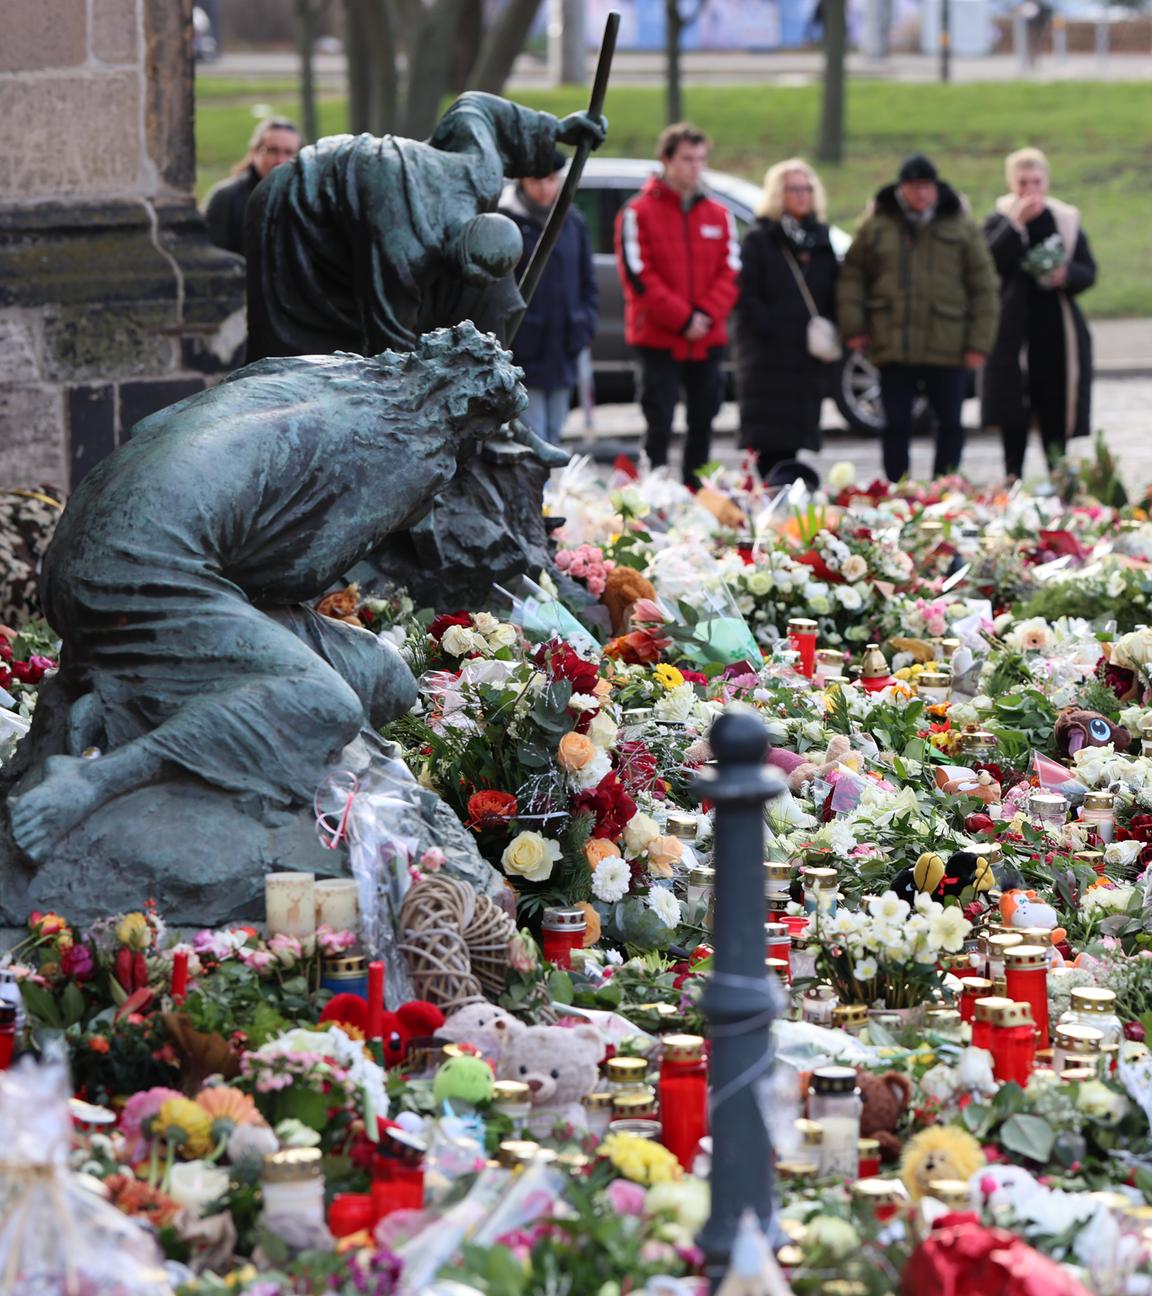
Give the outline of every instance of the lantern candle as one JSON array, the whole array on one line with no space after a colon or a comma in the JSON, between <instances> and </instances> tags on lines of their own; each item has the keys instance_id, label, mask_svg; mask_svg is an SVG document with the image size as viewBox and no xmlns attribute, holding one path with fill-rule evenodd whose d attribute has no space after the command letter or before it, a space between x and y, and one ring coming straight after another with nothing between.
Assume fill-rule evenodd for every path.
<instances>
[{"instance_id":1,"label":"lantern candle","mask_svg":"<svg viewBox=\"0 0 1152 1296\"><path fill-rule=\"evenodd\" d=\"M346 931L359 932L359 906L358 885L354 879L322 879L315 884L315 917L317 926L326 925L335 931Z\"/></svg>"},{"instance_id":2,"label":"lantern candle","mask_svg":"<svg viewBox=\"0 0 1152 1296\"><path fill-rule=\"evenodd\" d=\"M845 655L843 651L838 649L818 649L815 654L815 673L818 680L825 685L833 678L844 678Z\"/></svg>"},{"instance_id":3,"label":"lantern candle","mask_svg":"<svg viewBox=\"0 0 1152 1296\"><path fill-rule=\"evenodd\" d=\"M189 962L188 952L184 950L176 950L173 955L171 986L171 998L175 1004L183 1003L187 993Z\"/></svg>"},{"instance_id":4,"label":"lantern candle","mask_svg":"<svg viewBox=\"0 0 1152 1296\"><path fill-rule=\"evenodd\" d=\"M1022 1087L1026 1086L1034 1068L1036 1048L1036 1030L1029 1003L1009 1001L992 1011L989 1050L992 1054L994 1077L1002 1083L1012 1080Z\"/></svg>"},{"instance_id":5,"label":"lantern candle","mask_svg":"<svg viewBox=\"0 0 1152 1296\"><path fill-rule=\"evenodd\" d=\"M1013 1005L1013 1001L1001 996L984 996L974 1002L974 1014L972 1024L972 1047L990 1051L992 1026L994 1014L1002 1008Z\"/></svg>"},{"instance_id":6,"label":"lantern candle","mask_svg":"<svg viewBox=\"0 0 1152 1296\"><path fill-rule=\"evenodd\" d=\"M792 875L791 863L784 861L767 861L764 863L765 881L766 918L769 923L781 921L790 900L790 890Z\"/></svg>"},{"instance_id":7,"label":"lantern candle","mask_svg":"<svg viewBox=\"0 0 1152 1296\"><path fill-rule=\"evenodd\" d=\"M298 872L276 872L265 875L266 929L269 936L279 934L300 937L312 934L315 929L315 879L313 874Z\"/></svg>"},{"instance_id":8,"label":"lantern candle","mask_svg":"<svg viewBox=\"0 0 1152 1296\"><path fill-rule=\"evenodd\" d=\"M878 644L872 643L867 645L860 664L860 685L866 692L878 692L892 684L893 678L890 673L888 662Z\"/></svg>"},{"instance_id":9,"label":"lantern candle","mask_svg":"<svg viewBox=\"0 0 1152 1296\"><path fill-rule=\"evenodd\" d=\"M587 921L583 910L577 907L556 907L545 909L542 922L542 945L544 960L559 968L570 969L573 951L582 949L587 928Z\"/></svg>"},{"instance_id":10,"label":"lantern candle","mask_svg":"<svg viewBox=\"0 0 1152 1296\"><path fill-rule=\"evenodd\" d=\"M787 968L791 952L791 936L788 928L783 922L768 922L764 924L766 945L765 954L767 960L783 960ZM790 974L785 978L790 980Z\"/></svg>"},{"instance_id":11,"label":"lantern candle","mask_svg":"<svg viewBox=\"0 0 1152 1296\"><path fill-rule=\"evenodd\" d=\"M973 976L961 978L962 989L959 1004L959 1009L962 1022L971 1024L974 1019L976 1001L981 998L992 996L992 981L986 978Z\"/></svg>"},{"instance_id":12,"label":"lantern candle","mask_svg":"<svg viewBox=\"0 0 1152 1296\"><path fill-rule=\"evenodd\" d=\"M1104 844L1111 843L1114 833L1114 811L1115 795L1108 791L1092 791L1085 794L1081 815L1081 822L1089 826L1095 833L1099 841Z\"/></svg>"},{"instance_id":13,"label":"lantern candle","mask_svg":"<svg viewBox=\"0 0 1152 1296\"><path fill-rule=\"evenodd\" d=\"M807 678L811 678L815 675L816 653L816 643L818 626L816 621L804 618L792 618L788 624L788 636L791 647L799 654L798 672Z\"/></svg>"},{"instance_id":14,"label":"lantern candle","mask_svg":"<svg viewBox=\"0 0 1152 1296\"><path fill-rule=\"evenodd\" d=\"M663 1145L674 1153L684 1169L690 1169L700 1140L708 1134L708 1085L704 1053L704 1040L697 1035L666 1035L663 1045L658 1085Z\"/></svg>"},{"instance_id":15,"label":"lantern candle","mask_svg":"<svg viewBox=\"0 0 1152 1296\"><path fill-rule=\"evenodd\" d=\"M1031 1017L1039 1036L1039 1047L1045 1049L1049 1047L1049 1021L1047 975L1048 969L1048 951L1037 945L1018 945L1006 951L1006 969L1005 976L1009 998L1021 1003L1027 1003L1031 1010Z\"/></svg>"}]
</instances>

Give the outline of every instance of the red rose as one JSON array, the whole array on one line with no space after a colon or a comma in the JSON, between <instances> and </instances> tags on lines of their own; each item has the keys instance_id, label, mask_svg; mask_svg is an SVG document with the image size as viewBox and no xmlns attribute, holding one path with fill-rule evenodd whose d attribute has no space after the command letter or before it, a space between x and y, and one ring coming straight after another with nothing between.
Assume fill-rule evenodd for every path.
<instances>
[{"instance_id":1,"label":"red rose","mask_svg":"<svg viewBox=\"0 0 1152 1296\"><path fill-rule=\"evenodd\" d=\"M987 814L979 813L974 813L967 816L964 822L965 831L970 834L983 833L994 833L996 829L996 824Z\"/></svg>"},{"instance_id":2,"label":"red rose","mask_svg":"<svg viewBox=\"0 0 1152 1296\"><path fill-rule=\"evenodd\" d=\"M439 643L447 629L451 626L471 627L471 614L465 611L460 611L452 614L441 614L434 619L429 627L428 634Z\"/></svg>"},{"instance_id":3,"label":"red rose","mask_svg":"<svg viewBox=\"0 0 1152 1296\"><path fill-rule=\"evenodd\" d=\"M636 804L620 782L614 772L608 772L594 788L579 793L573 800L573 812L590 812L596 817L592 835L614 839L621 835L626 825L636 812Z\"/></svg>"},{"instance_id":4,"label":"red rose","mask_svg":"<svg viewBox=\"0 0 1152 1296\"><path fill-rule=\"evenodd\" d=\"M605 656L631 664L653 664L659 661L671 641L664 635L649 629L637 629L609 641L604 650Z\"/></svg>"},{"instance_id":5,"label":"red rose","mask_svg":"<svg viewBox=\"0 0 1152 1296\"><path fill-rule=\"evenodd\" d=\"M1097 664L1096 671L1097 677L1122 700L1131 692L1136 678L1133 671L1114 665L1102 656Z\"/></svg>"},{"instance_id":6,"label":"red rose","mask_svg":"<svg viewBox=\"0 0 1152 1296\"><path fill-rule=\"evenodd\" d=\"M60 962L63 973L67 976L79 981L87 980L94 972L94 960L91 952L86 944L74 944L65 950L61 956Z\"/></svg>"},{"instance_id":7,"label":"red rose","mask_svg":"<svg viewBox=\"0 0 1152 1296\"><path fill-rule=\"evenodd\" d=\"M1132 838L1145 842L1152 842L1152 814L1140 814L1133 817L1129 826L1129 832Z\"/></svg>"},{"instance_id":8,"label":"red rose","mask_svg":"<svg viewBox=\"0 0 1152 1296\"><path fill-rule=\"evenodd\" d=\"M573 693L593 694L599 679L599 670L596 663L585 660L568 644L556 641L540 647L534 658L535 664L546 672L551 680L566 680L571 682Z\"/></svg>"},{"instance_id":9,"label":"red rose","mask_svg":"<svg viewBox=\"0 0 1152 1296\"><path fill-rule=\"evenodd\" d=\"M469 818L467 826L475 830L498 827L515 817L518 807L516 795L496 790L481 790L470 795L467 806Z\"/></svg>"}]
</instances>

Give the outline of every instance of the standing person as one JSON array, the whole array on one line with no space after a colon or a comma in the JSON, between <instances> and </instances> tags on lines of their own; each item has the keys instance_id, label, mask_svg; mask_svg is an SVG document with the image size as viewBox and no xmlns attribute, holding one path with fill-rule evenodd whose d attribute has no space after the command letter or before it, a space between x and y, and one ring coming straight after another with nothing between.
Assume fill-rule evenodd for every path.
<instances>
[{"instance_id":1,"label":"standing person","mask_svg":"<svg viewBox=\"0 0 1152 1296\"><path fill-rule=\"evenodd\" d=\"M838 322L849 349L869 351L881 374L881 394L886 424L883 436L883 466L890 481L900 481L908 472L913 402L921 386L938 420L933 474L937 476L957 470L965 444L961 415L966 383L965 370L980 370L994 342L999 311L995 270L980 233L955 190L940 180L934 164L920 153L904 160L896 182L881 189L855 237L841 269L837 293Z\"/></svg>"},{"instance_id":2,"label":"standing person","mask_svg":"<svg viewBox=\"0 0 1152 1296\"><path fill-rule=\"evenodd\" d=\"M995 211L986 219L984 233L1000 278L1001 308L1000 325L986 371L983 394L983 423L1001 428L1007 476L1021 477L1030 423L1037 421L1049 466L1063 453L1068 436L1089 436L1092 371L1091 335L1074 297L1095 284L1096 267L1076 208L1049 196L1049 167L1043 152L1029 147L1007 156L1005 167L1009 192L997 201Z\"/></svg>"},{"instance_id":3,"label":"standing person","mask_svg":"<svg viewBox=\"0 0 1152 1296\"><path fill-rule=\"evenodd\" d=\"M587 224L574 206L570 208L512 345L514 361L524 370L529 403L524 419L542 439L559 446L576 379L579 353L590 344L596 330L598 297ZM525 177L505 190L498 210L512 219L520 229L524 250L515 278L520 280L545 227L550 211L562 185L566 158L559 150L554 151L551 174L542 178Z\"/></svg>"},{"instance_id":4,"label":"standing person","mask_svg":"<svg viewBox=\"0 0 1152 1296\"><path fill-rule=\"evenodd\" d=\"M295 158L303 144L300 131L292 121L283 117L269 117L258 124L251 136L245 158L233 168L230 176L218 183L209 193L205 209L205 217L211 242L226 250L245 255L245 214L249 197L259 182L276 167Z\"/></svg>"},{"instance_id":5,"label":"standing person","mask_svg":"<svg viewBox=\"0 0 1152 1296\"><path fill-rule=\"evenodd\" d=\"M675 406L683 388L687 415L687 437L683 453L682 472L685 485L698 486L697 470L709 460L713 421L723 397L722 353L727 340L726 321L738 295L739 245L735 221L727 209L704 194L701 178L708 159L709 140L703 132L686 122L666 127L657 144L662 173L652 177L617 216L616 251L625 300L625 336L638 355L640 402L647 424L646 451L653 468L667 465Z\"/></svg>"},{"instance_id":6,"label":"standing person","mask_svg":"<svg viewBox=\"0 0 1152 1296\"><path fill-rule=\"evenodd\" d=\"M815 172L804 160L794 157L768 169L757 213L759 220L746 234L741 250L740 295L734 312L737 385L740 413L740 444L757 452L760 477L766 480L777 463L795 459L799 449L819 451L821 404L830 387L832 364L809 353L808 328L813 314L830 320L834 315L838 261L830 241L824 188Z\"/></svg>"}]
</instances>

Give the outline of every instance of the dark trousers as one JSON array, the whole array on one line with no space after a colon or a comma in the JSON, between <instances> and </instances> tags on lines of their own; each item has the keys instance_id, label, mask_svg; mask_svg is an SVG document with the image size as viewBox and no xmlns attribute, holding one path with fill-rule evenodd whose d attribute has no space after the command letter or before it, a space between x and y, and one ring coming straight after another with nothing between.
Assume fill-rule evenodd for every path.
<instances>
[{"instance_id":1,"label":"dark trousers","mask_svg":"<svg viewBox=\"0 0 1152 1296\"><path fill-rule=\"evenodd\" d=\"M881 394L886 424L882 440L884 469L889 481L896 482L907 475L909 467L909 448L912 429L913 405L918 392L922 390L936 416L937 424L933 477L944 475L959 469L964 445L964 431L961 418L965 387L965 370L960 367L925 365L888 364L880 367Z\"/></svg>"},{"instance_id":2,"label":"dark trousers","mask_svg":"<svg viewBox=\"0 0 1152 1296\"><path fill-rule=\"evenodd\" d=\"M1029 405L1040 432L1046 458L1050 467L1065 452L1067 407L1064 376L1060 374L1039 374L1032 372L1029 376ZM1026 426L1002 429L1006 475L1014 477L1022 477L1029 430Z\"/></svg>"},{"instance_id":3,"label":"dark trousers","mask_svg":"<svg viewBox=\"0 0 1152 1296\"><path fill-rule=\"evenodd\" d=\"M723 385L721 365L722 348L713 349L705 360L676 360L668 350L637 347L638 359L639 400L647 425L645 449L653 468L665 466L668 462L674 412L682 389L686 406L687 434L683 451L682 472L684 484L698 486L696 471L710 459L712 424L721 404Z\"/></svg>"}]
</instances>

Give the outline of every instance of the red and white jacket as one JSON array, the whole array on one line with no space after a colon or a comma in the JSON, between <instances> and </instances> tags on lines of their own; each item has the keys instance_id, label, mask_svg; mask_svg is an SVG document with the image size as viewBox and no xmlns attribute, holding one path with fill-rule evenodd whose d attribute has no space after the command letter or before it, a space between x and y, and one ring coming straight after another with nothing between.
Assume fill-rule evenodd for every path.
<instances>
[{"instance_id":1,"label":"red and white jacket","mask_svg":"<svg viewBox=\"0 0 1152 1296\"><path fill-rule=\"evenodd\" d=\"M704 360L711 349L727 343L727 318L737 299L741 244L734 218L724 206L700 193L685 208L680 193L654 175L618 215L616 227L616 251L625 300L625 334L629 345L669 350L676 359ZM707 335L689 343L684 335L694 310L702 311L714 321Z\"/></svg>"}]
</instances>

